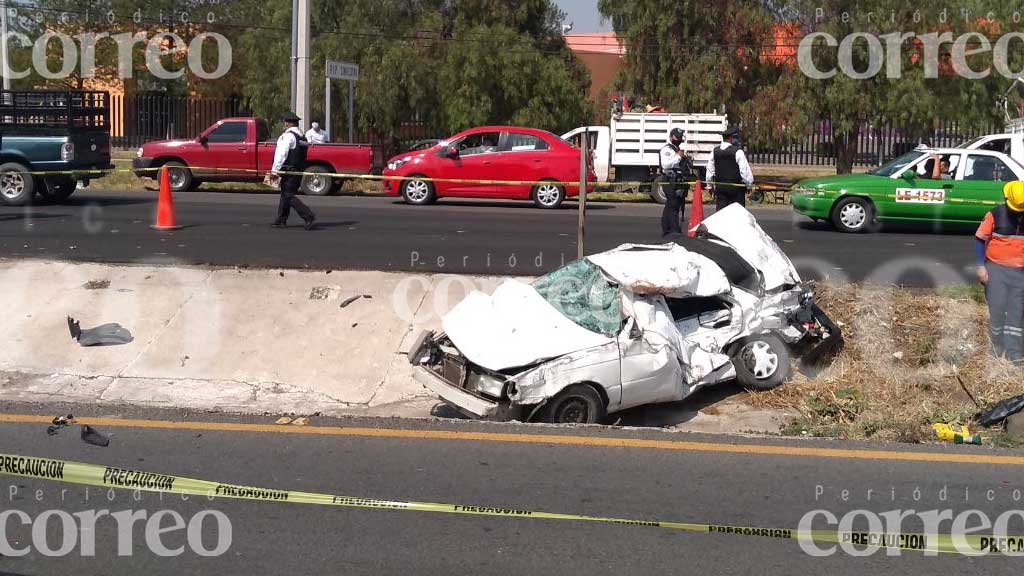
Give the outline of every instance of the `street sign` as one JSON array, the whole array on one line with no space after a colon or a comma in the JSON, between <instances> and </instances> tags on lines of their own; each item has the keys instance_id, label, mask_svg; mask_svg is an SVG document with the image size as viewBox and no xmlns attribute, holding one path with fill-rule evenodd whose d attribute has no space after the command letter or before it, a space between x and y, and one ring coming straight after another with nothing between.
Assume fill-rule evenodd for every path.
<instances>
[{"instance_id":1,"label":"street sign","mask_svg":"<svg viewBox=\"0 0 1024 576\"><path fill-rule=\"evenodd\" d=\"M330 79L355 81L359 79L359 69L358 65L349 63L328 60L326 63L326 76Z\"/></svg>"}]
</instances>

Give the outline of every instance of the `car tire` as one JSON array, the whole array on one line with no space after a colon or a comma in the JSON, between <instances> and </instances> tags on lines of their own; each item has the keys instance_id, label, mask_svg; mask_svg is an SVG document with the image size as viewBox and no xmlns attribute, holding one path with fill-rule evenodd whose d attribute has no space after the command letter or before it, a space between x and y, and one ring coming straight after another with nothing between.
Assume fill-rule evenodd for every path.
<instances>
[{"instance_id":1,"label":"car tire","mask_svg":"<svg viewBox=\"0 0 1024 576\"><path fill-rule=\"evenodd\" d=\"M651 184L649 194L651 198L655 203L663 205L666 203L667 199L666 193L663 186L667 184L667 178L663 175L658 175Z\"/></svg>"},{"instance_id":2,"label":"car tire","mask_svg":"<svg viewBox=\"0 0 1024 576\"><path fill-rule=\"evenodd\" d=\"M841 232L848 233L862 233L872 230L875 217L874 205L867 199L859 197L848 197L839 201L833 208L831 215L831 220L834 227Z\"/></svg>"},{"instance_id":3,"label":"car tire","mask_svg":"<svg viewBox=\"0 0 1024 576\"><path fill-rule=\"evenodd\" d=\"M38 192L39 196L47 202L57 204L65 201L75 192L77 185L77 181L71 178L61 177L56 177L48 180L44 180L39 187Z\"/></svg>"},{"instance_id":4,"label":"car tire","mask_svg":"<svg viewBox=\"0 0 1024 576\"><path fill-rule=\"evenodd\" d=\"M304 175L300 187L303 194L314 196L326 196L332 194L335 189L335 183L332 177L321 175L330 173L331 171L328 167L319 165L309 167L304 171L308 173L321 174L316 176Z\"/></svg>"},{"instance_id":5,"label":"car tire","mask_svg":"<svg viewBox=\"0 0 1024 576\"><path fill-rule=\"evenodd\" d=\"M170 179L171 189L174 192L182 192L192 190L195 182L192 172L186 165L180 162L172 161L161 165L168 170ZM161 176L159 170L156 174L157 183L159 184Z\"/></svg>"},{"instance_id":6,"label":"car tire","mask_svg":"<svg viewBox=\"0 0 1024 576\"><path fill-rule=\"evenodd\" d=\"M0 164L0 200L3 204L13 206L21 206L28 205L32 200L35 193L36 178L29 174L29 169L22 164L14 162Z\"/></svg>"},{"instance_id":7,"label":"car tire","mask_svg":"<svg viewBox=\"0 0 1024 576\"><path fill-rule=\"evenodd\" d=\"M606 416L606 407L600 395L594 387L588 384L575 384L564 389L552 398L542 407L537 421L556 424L590 424L602 422Z\"/></svg>"},{"instance_id":8,"label":"car tire","mask_svg":"<svg viewBox=\"0 0 1024 576\"><path fill-rule=\"evenodd\" d=\"M401 186L401 195L403 199L407 204L416 205L424 205L431 204L436 201L436 195L434 186L432 182L425 180L423 176L417 175L403 182Z\"/></svg>"},{"instance_id":9,"label":"car tire","mask_svg":"<svg viewBox=\"0 0 1024 576\"><path fill-rule=\"evenodd\" d=\"M552 181L543 181L545 182L534 187L531 194L532 199L534 203L538 208L547 209L555 209L559 208L566 198L566 193L564 187L558 186Z\"/></svg>"},{"instance_id":10,"label":"car tire","mask_svg":"<svg viewBox=\"0 0 1024 576\"><path fill-rule=\"evenodd\" d=\"M743 338L734 345L731 359L736 372L737 383L750 390L763 391L774 389L787 380L790 374L790 356L788 348L776 335L767 333Z\"/></svg>"}]
</instances>

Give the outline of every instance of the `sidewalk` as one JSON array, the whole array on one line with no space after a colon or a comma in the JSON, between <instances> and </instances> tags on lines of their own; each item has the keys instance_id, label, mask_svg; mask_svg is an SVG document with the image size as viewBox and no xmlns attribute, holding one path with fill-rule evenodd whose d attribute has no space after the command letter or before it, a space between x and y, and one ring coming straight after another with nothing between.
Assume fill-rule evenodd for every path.
<instances>
[{"instance_id":1,"label":"sidewalk","mask_svg":"<svg viewBox=\"0 0 1024 576\"><path fill-rule=\"evenodd\" d=\"M0 284L6 288L0 311L5 321L0 336L0 400L115 404L261 414L309 414L420 417L455 415L412 379L405 353L421 329L438 329L441 317L472 288L490 292L504 278L448 275L415 275L367 272L218 269L177 266L121 266L21 260L0 262ZM755 413L736 399L730 399L698 415L699 403L651 407L632 417L645 426L686 421L695 430L733 432L773 428L776 415ZM83 348L69 336L66 316L77 318L84 329L115 321L131 331L135 341L121 346Z\"/></svg>"}]
</instances>

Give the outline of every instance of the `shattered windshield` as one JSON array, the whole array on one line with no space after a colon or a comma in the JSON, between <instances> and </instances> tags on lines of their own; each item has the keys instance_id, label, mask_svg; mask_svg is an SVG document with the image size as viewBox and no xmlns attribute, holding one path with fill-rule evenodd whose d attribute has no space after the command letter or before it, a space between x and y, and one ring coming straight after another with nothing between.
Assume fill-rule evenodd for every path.
<instances>
[{"instance_id":1,"label":"shattered windshield","mask_svg":"<svg viewBox=\"0 0 1024 576\"><path fill-rule=\"evenodd\" d=\"M546 275L536 281L532 286L543 298L562 314L580 326L592 331L610 336L617 334L622 324L622 313L620 304L619 287L606 279L598 267L585 260L579 260Z\"/></svg>"}]
</instances>

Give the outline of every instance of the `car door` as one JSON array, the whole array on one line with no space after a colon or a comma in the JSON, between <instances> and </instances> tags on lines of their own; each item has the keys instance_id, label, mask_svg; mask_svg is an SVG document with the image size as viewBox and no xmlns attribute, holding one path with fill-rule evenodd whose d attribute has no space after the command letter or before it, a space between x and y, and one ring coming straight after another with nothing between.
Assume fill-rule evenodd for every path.
<instances>
[{"instance_id":1,"label":"car door","mask_svg":"<svg viewBox=\"0 0 1024 576\"><path fill-rule=\"evenodd\" d=\"M549 165L550 147L546 141L536 135L510 130L507 134L497 161L500 179L534 182L553 177L546 171ZM502 187L501 193L506 197L518 199L526 199L530 198L533 186L526 184L516 184Z\"/></svg>"},{"instance_id":2,"label":"car door","mask_svg":"<svg viewBox=\"0 0 1024 576\"><path fill-rule=\"evenodd\" d=\"M249 121L222 121L205 135L205 142L207 165L202 167L216 169L214 176L219 178L230 177L235 178L246 175L247 171L255 167L255 151L248 136Z\"/></svg>"},{"instance_id":3,"label":"car door","mask_svg":"<svg viewBox=\"0 0 1024 576\"><path fill-rule=\"evenodd\" d=\"M906 179L903 174L896 174L893 178L894 186L891 194L887 194L884 209L880 210L882 217L888 219L912 219L937 221L943 219L945 196L953 187L952 180L932 179L935 158L927 154L902 173L913 172L912 177ZM955 164L959 162L959 154L940 154L937 161L949 160Z\"/></svg>"},{"instance_id":4,"label":"car door","mask_svg":"<svg viewBox=\"0 0 1024 576\"><path fill-rule=\"evenodd\" d=\"M438 178L446 179L465 180L465 182L438 183L439 189L449 196L474 197L494 197L496 185L479 182L477 180L500 180L500 168L498 163L501 132L488 130L472 133L453 141L438 153L441 169ZM454 148L458 153L453 157L448 154L449 148Z\"/></svg>"},{"instance_id":5,"label":"car door","mask_svg":"<svg viewBox=\"0 0 1024 576\"><path fill-rule=\"evenodd\" d=\"M1024 177L997 155L987 155L975 153L967 153L954 183L955 187L947 203L949 207L947 219L951 221L976 223L980 222L988 211L1004 201L1003 188L1007 182Z\"/></svg>"}]
</instances>

